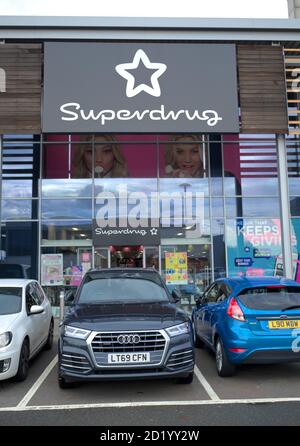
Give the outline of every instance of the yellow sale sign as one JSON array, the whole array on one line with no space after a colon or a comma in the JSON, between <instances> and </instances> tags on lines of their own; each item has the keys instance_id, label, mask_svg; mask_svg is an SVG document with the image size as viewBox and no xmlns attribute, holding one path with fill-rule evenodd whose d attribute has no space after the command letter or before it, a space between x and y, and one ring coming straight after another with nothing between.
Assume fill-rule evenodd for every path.
<instances>
[{"instance_id":1,"label":"yellow sale sign","mask_svg":"<svg viewBox=\"0 0 300 446\"><path fill-rule=\"evenodd\" d=\"M165 275L166 283L172 285L180 285L180 284L184 285L188 283L187 259L187 252L176 253L166 252L165 255L165 267L166 273Z\"/></svg>"}]
</instances>

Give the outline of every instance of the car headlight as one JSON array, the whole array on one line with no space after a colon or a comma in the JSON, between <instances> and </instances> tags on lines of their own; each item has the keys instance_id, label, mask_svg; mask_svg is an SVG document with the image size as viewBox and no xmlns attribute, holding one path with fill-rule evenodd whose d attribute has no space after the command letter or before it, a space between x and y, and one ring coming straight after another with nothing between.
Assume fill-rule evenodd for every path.
<instances>
[{"instance_id":1,"label":"car headlight","mask_svg":"<svg viewBox=\"0 0 300 446\"><path fill-rule=\"evenodd\" d=\"M187 322L185 322L185 323L173 326L166 329L166 331L170 337L173 337L184 334L188 334L190 331L190 324Z\"/></svg>"},{"instance_id":2,"label":"car headlight","mask_svg":"<svg viewBox=\"0 0 300 446\"><path fill-rule=\"evenodd\" d=\"M0 348L1 348L5 347L9 345L12 339L12 333L10 332L6 332L1 334L0 335Z\"/></svg>"},{"instance_id":3,"label":"car headlight","mask_svg":"<svg viewBox=\"0 0 300 446\"><path fill-rule=\"evenodd\" d=\"M87 339L87 338L91 332L90 330L87 330L75 327L69 326L65 326L64 333L65 336L74 338L83 339Z\"/></svg>"}]
</instances>

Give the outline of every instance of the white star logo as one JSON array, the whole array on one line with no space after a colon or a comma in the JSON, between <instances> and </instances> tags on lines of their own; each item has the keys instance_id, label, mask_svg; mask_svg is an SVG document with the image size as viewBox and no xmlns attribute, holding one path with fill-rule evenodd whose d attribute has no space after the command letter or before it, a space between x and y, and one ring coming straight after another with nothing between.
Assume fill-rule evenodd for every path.
<instances>
[{"instance_id":1,"label":"white star logo","mask_svg":"<svg viewBox=\"0 0 300 446\"><path fill-rule=\"evenodd\" d=\"M167 70L167 65L160 63L151 63L148 57L143 50L139 49L136 52L132 62L130 63L120 64L115 67L118 74L127 80L126 93L127 97L133 97L143 91L153 96L158 97L161 95L160 85L159 87L158 78ZM137 69L141 61L147 69L155 70L150 79L151 83L151 86L147 85L143 83L134 88L135 81L135 77L129 72L127 70Z\"/></svg>"},{"instance_id":2,"label":"white star logo","mask_svg":"<svg viewBox=\"0 0 300 446\"><path fill-rule=\"evenodd\" d=\"M156 228L152 228L150 231L150 232L152 236L157 235L158 230Z\"/></svg>"}]
</instances>

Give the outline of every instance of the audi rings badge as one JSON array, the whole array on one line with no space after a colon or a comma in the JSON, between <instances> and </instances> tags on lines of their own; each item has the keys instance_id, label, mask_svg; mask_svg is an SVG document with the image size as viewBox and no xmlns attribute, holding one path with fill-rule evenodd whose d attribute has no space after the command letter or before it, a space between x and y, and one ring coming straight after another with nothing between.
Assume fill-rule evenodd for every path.
<instances>
[{"instance_id":1,"label":"audi rings badge","mask_svg":"<svg viewBox=\"0 0 300 446\"><path fill-rule=\"evenodd\" d=\"M122 334L124 335L119 335L117 338L118 343L121 344L138 344L141 340L139 335L135 334Z\"/></svg>"}]
</instances>

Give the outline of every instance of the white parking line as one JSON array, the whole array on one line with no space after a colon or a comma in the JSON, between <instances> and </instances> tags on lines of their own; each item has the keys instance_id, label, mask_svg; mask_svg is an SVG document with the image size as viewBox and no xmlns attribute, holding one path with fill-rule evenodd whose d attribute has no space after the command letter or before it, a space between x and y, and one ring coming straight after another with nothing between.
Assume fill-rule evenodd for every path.
<instances>
[{"instance_id":1,"label":"white parking line","mask_svg":"<svg viewBox=\"0 0 300 446\"><path fill-rule=\"evenodd\" d=\"M204 388L206 392L213 401L220 401L220 399L219 397L211 386L203 375L200 371L198 367L195 364L194 371L196 376Z\"/></svg>"},{"instance_id":2,"label":"white parking line","mask_svg":"<svg viewBox=\"0 0 300 446\"><path fill-rule=\"evenodd\" d=\"M20 402L17 407L17 408L22 409L26 407L28 403L32 398L42 384L48 376L56 364L58 360L57 354L54 358L41 375L38 379L26 394L22 400Z\"/></svg>"},{"instance_id":3,"label":"white parking line","mask_svg":"<svg viewBox=\"0 0 300 446\"><path fill-rule=\"evenodd\" d=\"M119 408L150 407L161 406L159 407L168 406L191 406L214 405L250 404L252 405L257 404L264 404L268 403L271 404L289 402L300 402L300 398L266 398L264 399L232 399L215 401L211 400L180 401L166 401L144 402L135 402L113 403L78 404L61 405L33 406L1 407L0 412L15 412L32 411L55 410L69 410L107 408Z\"/></svg>"}]
</instances>

